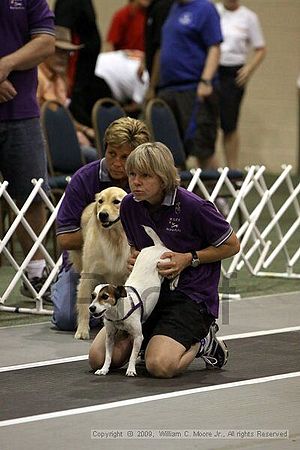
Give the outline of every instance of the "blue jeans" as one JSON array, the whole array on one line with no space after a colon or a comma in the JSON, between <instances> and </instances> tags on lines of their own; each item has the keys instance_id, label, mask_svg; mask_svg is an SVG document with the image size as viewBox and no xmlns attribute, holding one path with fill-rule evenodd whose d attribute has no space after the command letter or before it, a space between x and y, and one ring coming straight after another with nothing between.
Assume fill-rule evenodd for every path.
<instances>
[{"instance_id":1,"label":"blue jeans","mask_svg":"<svg viewBox=\"0 0 300 450\"><path fill-rule=\"evenodd\" d=\"M59 274L57 281L51 286L51 299L53 303L53 311L52 322L58 329L66 331L75 331L77 327L76 299L77 295L77 287L80 277L80 275L71 267L67 271L63 267ZM90 328L97 327L101 324L101 320L91 317L90 322Z\"/></svg>"}]
</instances>

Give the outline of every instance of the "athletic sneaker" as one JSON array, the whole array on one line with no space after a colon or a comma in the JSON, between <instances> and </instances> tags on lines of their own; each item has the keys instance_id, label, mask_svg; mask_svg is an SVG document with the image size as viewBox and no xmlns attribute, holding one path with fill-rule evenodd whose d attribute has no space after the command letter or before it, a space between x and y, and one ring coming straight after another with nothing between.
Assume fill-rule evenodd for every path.
<instances>
[{"instance_id":1,"label":"athletic sneaker","mask_svg":"<svg viewBox=\"0 0 300 450\"><path fill-rule=\"evenodd\" d=\"M49 270L46 266L43 270L42 276L40 278L36 277L33 278L29 280L33 287L36 291L38 294L41 289L46 281L49 275ZM20 290L21 294L27 297L31 298L35 298L34 295L24 282L23 282L20 288ZM43 296L43 301L50 303L52 303L51 300L51 295L50 286L49 286ZM26 277L28 278L27 272L25 272Z\"/></svg>"},{"instance_id":2,"label":"athletic sneaker","mask_svg":"<svg viewBox=\"0 0 300 450\"><path fill-rule=\"evenodd\" d=\"M208 335L201 341L201 345L199 350L195 358L201 357L205 362L207 367L217 368L221 368L227 363L228 357L228 351L227 346L225 342L217 338L215 335L219 329L218 325L214 322L211 326Z\"/></svg>"}]
</instances>

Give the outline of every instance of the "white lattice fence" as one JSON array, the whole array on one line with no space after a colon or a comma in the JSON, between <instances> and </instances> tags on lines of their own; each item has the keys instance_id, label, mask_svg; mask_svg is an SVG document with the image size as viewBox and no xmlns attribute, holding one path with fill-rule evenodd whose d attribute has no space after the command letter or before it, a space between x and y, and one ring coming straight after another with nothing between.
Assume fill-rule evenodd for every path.
<instances>
[{"instance_id":1,"label":"white lattice fence","mask_svg":"<svg viewBox=\"0 0 300 450\"><path fill-rule=\"evenodd\" d=\"M228 168L220 169L220 177L213 190L209 192L200 177L201 169L193 171L194 176L188 188L191 192L197 186L204 197L214 202L221 195L225 188L233 200L226 218L229 223L235 222L240 224L235 229L237 235L240 240L241 246L240 252L232 258L230 265L226 269L222 266L222 274L228 278L245 266L253 276L261 276L278 277L295 279L300 278L300 274L295 272L295 266L300 257L300 238L298 238L298 246L293 255L287 244L292 237L299 236L300 220L300 209L299 205L300 191L300 182L294 186L291 176L292 165L282 166L282 172L269 188L265 179L265 166L252 166L246 168L246 175L242 183L237 187L228 177ZM274 261L280 260L282 267L282 271L266 271ZM280 187L283 193L281 203L275 206L274 198ZM255 203L247 201L250 196L255 199ZM239 221L238 211L242 217L242 222Z\"/></svg>"},{"instance_id":2,"label":"white lattice fence","mask_svg":"<svg viewBox=\"0 0 300 450\"><path fill-rule=\"evenodd\" d=\"M5 306L4 304L16 286L19 280L22 279L32 293L35 300L35 307L31 308L17 308L17 312L40 314L52 314L52 312L44 308L42 297L52 282L58 271L61 261L61 257L55 262L43 244L44 240L50 231L55 221L58 209L62 200L62 197L59 202L55 207L46 195L41 187L43 183L43 179L32 180L33 188L29 196L20 210L7 191L8 182L0 183L0 200L6 202L6 205L13 211L15 218L0 241L0 254L3 254L15 270L15 274L0 297L0 310L7 311L16 311L16 307L12 306ZM48 266L51 270L47 279L39 292L36 291L25 274L26 267L38 248L42 251ZM46 223L39 236L36 235L24 216L30 206L37 195L40 195L45 204L50 214ZM8 249L8 244L21 222L33 242L32 247L20 265Z\"/></svg>"},{"instance_id":3,"label":"white lattice fence","mask_svg":"<svg viewBox=\"0 0 300 450\"><path fill-rule=\"evenodd\" d=\"M264 276L288 278L300 278L300 274L295 271L295 266L300 257L300 240L297 248L292 254L288 244L291 237L299 236L300 220L300 209L299 205L300 189L300 183L294 186L291 176L291 166L284 166L281 173L269 188L265 181L265 166L253 166L246 168L245 179L238 184L230 180L228 176L228 168L220 169L220 177L210 192L200 177L201 169L192 170L193 177L188 187L188 191L193 191L197 188L203 197L215 202L221 196L229 194L227 220L232 224L241 243L241 251L227 263L222 265L222 274L225 279L229 279L244 267L254 276ZM5 202L14 214L15 218L0 241L0 252L9 262L15 272L4 292L0 292L0 310L39 314L51 314L51 311L44 308L42 296L55 278L62 260L61 256L55 262L43 244L44 239L48 236L53 225L62 199L54 206L41 188L43 180L33 180L33 190L20 210L7 192L8 182L0 183L0 201ZM39 292L35 291L25 273L27 265L38 248L42 250L47 264L51 271L45 283ZM48 219L39 236L36 235L24 217L27 210L32 203L36 195L40 195L49 211ZM19 265L7 246L21 222L34 242L31 250ZM18 308L14 306L6 306L5 303L21 278L31 291L35 300L35 307L29 308ZM282 271L276 271L268 270L274 261L280 261L283 267ZM280 188L283 193L281 205L274 201L275 195ZM234 295L223 292L225 298L239 297L238 293ZM287 224L286 217L287 212L292 219Z\"/></svg>"}]
</instances>

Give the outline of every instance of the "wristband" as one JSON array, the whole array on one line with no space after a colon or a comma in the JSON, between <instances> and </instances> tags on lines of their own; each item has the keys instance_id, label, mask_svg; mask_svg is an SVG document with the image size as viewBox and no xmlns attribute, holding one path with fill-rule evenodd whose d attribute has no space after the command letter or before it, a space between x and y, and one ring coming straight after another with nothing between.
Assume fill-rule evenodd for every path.
<instances>
[{"instance_id":1,"label":"wristband","mask_svg":"<svg viewBox=\"0 0 300 450\"><path fill-rule=\"evenodd\" d=\"M202 83L208 86L211 86L212 84L211 80L207 80L202 78L200 79L200 83Z\"/></svg>"}]
</instances>

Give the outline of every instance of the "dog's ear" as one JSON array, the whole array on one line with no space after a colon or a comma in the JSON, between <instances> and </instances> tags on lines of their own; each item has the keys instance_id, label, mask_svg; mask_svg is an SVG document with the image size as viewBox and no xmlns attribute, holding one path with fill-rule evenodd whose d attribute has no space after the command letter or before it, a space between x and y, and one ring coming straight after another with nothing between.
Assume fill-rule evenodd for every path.
<instances>
[{"instance_id":1,"label":"dog's ear","mask_svg":"<svg viewBox=\"0 0 300 450\"><path fill-rule=\"evenodd\" d=\"M122 285L120 285L116 287L115 294L116 299L118 299L122 297L127 297L127 293L125 287Z\"/></svg>"}]
</instances>

